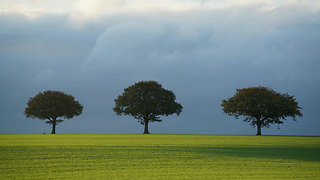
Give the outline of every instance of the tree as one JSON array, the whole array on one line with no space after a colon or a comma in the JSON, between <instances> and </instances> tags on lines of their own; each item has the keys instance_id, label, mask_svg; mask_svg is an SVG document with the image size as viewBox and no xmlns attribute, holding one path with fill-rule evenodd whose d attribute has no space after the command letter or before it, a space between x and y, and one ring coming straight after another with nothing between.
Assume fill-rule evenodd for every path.
<instances>
[{"instance_id":1,"label":"tree","mask_svg":"<svg viewBox=\"0 0 320 180\"><path fill-rule=\"evenodd\" d=\"M38 94L34 98L30 98L25 109L25 114L27 118L31 117L32 118L38 118L41 120L46 120L46 123L52 125L52 130L51 134L55 134L56 125L61 124L64 120L56 118L60 117L66 119L70 119L81 114L83 109L83 107L79 102L75 100L73 96L65 94L63 92L47 90Z\"/></svg>"},{"instance_id":2,"label":"tree","mask_svg":"<svg viewBox=\"0 0 320 180\"><path fill-rule=\"evenodd\" d=\"M275 91L271 89L266 87L259 86L257 87L253 87L238 89L235 95L227 100L223 100L221 105L223 108L224 113L230 116L235 116L237 120L241 116L245 117L244 122L250 122L252 127L257 127L257 135L261 135L261 127L265 127L269 128L271 124L282 124L287 117L291 117L295 122L297 116L302 116L301 109L298 105L294 96L291 96L286 93L282 94Z\"/></svg>"},{"instance_id":3,"label":"tree","mask_svg":"<svg viewBox=\"0 0 320 180\"><path fill-rule=\"evenodd\" d=\"M162 121L159 116L163 115L167 116L175 113L178 115L181 113L183 108L181 104L175 102L176 97L173 92L165 89L161 85L154 81L141 81L134 84L125 89L123 94L119 96L115 101L115 106L113 109L117 115L128 115L132 116L140 122L144 127L144 134L150 134L148 130L148 126L149 122L160 122Z\"/></svg>"}]
</instances>

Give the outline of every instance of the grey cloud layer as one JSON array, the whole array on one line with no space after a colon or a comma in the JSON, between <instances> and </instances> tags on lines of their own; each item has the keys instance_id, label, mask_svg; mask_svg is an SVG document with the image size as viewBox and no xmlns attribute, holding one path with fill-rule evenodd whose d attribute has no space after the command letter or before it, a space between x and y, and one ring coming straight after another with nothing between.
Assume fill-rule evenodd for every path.
<instances>
[{"instance_id":1,"label":"grey cloud layer","mask_svg":"<svg viewBox=\"0 0 320 180\"><path fill-rule=\"evenodd\" d=\"M156 80L176 93L177 99L186 107L181 117L173 117L164 118L164 122L150 125L150 133L195 133L254 134L255 130L245 123L226 116L222 113L220 105L222 99L232 96L236 88L260 85L268 86L278 91L295 95L303 110L304 117L296 123L289 121L283 125L280 131L276 130L276 126L262 131L267 134L319 134L320 122L317 121L317 109L320 99L317 94L320 89L319 56L320 34L319 10L312 7L281 6L271 11L262 11L259 5L212 10L191 10L179 12L136 13L105 16L80 28L70 25L68 15L49 15L33 20L29 20L21 16L1 16L0 51L0 77L2 100L0 104L0 133L34 133L49 132L48 127L38 120L25 119L23 111L28 98L43 90L50 89L60 90L75 96L85 107L83 115L60 125L57 130L58 133L140 133L142 127L130 117L118 117L112 112L113 100L128 86L140 80Z\"/></svg>"}]
</instances>

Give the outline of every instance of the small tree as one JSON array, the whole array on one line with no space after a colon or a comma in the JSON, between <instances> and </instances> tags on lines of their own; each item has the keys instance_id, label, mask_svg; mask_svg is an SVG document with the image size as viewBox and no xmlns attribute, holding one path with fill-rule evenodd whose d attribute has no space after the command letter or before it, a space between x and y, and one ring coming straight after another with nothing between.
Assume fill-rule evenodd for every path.
<instances>
[{"instance_id":1,"label":"small tree","mask_svg":"<svg viewBox=\"0 0 320 180\"><path fill-rule=\"evenodd\" d=\"M257 135L261 135L261 127L270 127L270 124L282 124L287 117L291 117L295 122L297 116L302 116L301 109L293 96L288 95L287 93L283 94L278 93L271 89L266 87L258 86L260 87L251 87L242 89L238 89L235 95L227 100L223 100L221 105L223 108L224 113L230 116L234 116L238 119L240 115L245 117L244 121L250 122L251 126L257 127Z\"/></svg>"},{"instance_id":2,"label":"small tree","mask_svg":"<svg viewBox=\"0 0 320 180\"><path fill-rule=\"evenodd\" d=\"M38 94L34 97L29 100L25 109L25 113L26 117L37 118L41 120L46 120L46 123L52 125L52 130L51 134L55 134L56 125L61 124L64 120L56 118L61 117L67 119L69 119L79 115L82 113L83 107L79 102L75 100L73 96L65 94L63 92L47 90Z\"/></svg>"},{"instance_id":3,"label":"small tree","mask_svg":"<svg viewBox=\"0 0 320 180\"><path fill-rule=\"evenodd\" d=\"M160 122L161 120L159 116L163 115L167 116L175 113L178 115L181 113L183 108L181 104L175 102L176 97L173 92L168 90L164 89L161 85L154 81L142 81L132 85L125 89L123 94L119 96L115 101L115 107L112 109L119 115L128 115L132 116L140 122L144 127L144 134L149 134L148 127L149 122Z\"/></svg>"}]
</instances>

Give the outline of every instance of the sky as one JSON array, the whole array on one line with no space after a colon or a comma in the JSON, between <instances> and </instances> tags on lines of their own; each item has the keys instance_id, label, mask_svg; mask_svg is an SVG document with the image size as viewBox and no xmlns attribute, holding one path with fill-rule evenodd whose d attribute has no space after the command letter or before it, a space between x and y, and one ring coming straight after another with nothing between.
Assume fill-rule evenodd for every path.
<instances>
[{"instance_id":1,"label":"sky","mask_svg":"<svg viewBox=\"0 0 320 180\"><path fill-rule=\"evenodd\" d=\"M271 88L278 92L294 95L302 109L303 116L295 122L289 119L283 124L262 129L262 134L277 135L320 135L320 121L319 116L320 94L320 2L315 0L147 0L0 0L0 134L38 134L51 132L51 127L42 120L25 118L24 111L29 98L45 90L57 90L74 96L84 107L83 114L58 125L56 131L59 134L120 134L143 133L143 126L131 116L117 116L113 110L115 98L123 93L123 89L139 81L154 80L175 93L177 100L184 108L182 114L163 117L161 123L156 122L149 125L149 132L163 134L255 134L256 130L246 122L224 114L221 106L222 100L233 96L237 89L260 85Z\"/></svg>"}]
</instances>

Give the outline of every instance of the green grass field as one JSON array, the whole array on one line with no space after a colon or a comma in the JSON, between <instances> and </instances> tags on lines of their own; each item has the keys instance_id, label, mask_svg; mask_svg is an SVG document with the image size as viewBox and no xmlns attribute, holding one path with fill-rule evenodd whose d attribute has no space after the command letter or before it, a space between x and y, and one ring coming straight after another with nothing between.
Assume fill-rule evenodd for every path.
<instances>
[{"instance_id":1,"label":"green grass field","mask_svg":"<svg viewBox=\"0 0 320 180\"><path fill-rule=\"evenodd\" d=\"M0 135L0 179L320 179L320 137L276 136L250 136L216 135Z\"/></svg>"}]
</instances>

